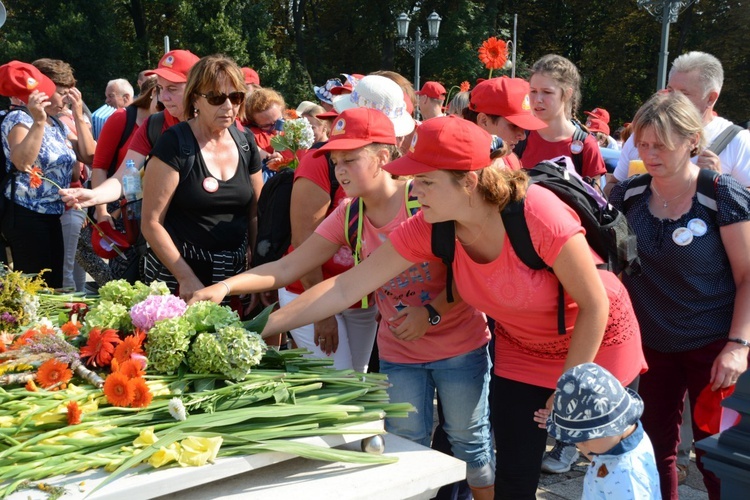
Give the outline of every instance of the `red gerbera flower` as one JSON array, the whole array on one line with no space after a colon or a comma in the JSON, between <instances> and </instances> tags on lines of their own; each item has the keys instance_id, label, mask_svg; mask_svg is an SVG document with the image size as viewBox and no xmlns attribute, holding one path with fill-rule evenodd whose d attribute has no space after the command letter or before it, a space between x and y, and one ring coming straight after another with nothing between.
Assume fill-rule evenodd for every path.
<instances>
[{"instance_id":1,"label":"red gerbera flower","mask_svg":"<svg viewBox=\"0 0 750 500\"><path fill-rule=\"evenodd\" d=\"M131 387L133 391L133 398L131 406L135 408L145 408L151 403L153 396L148 387L145 380L141 376L130 380L128 383Z\"/></svg>"},{"instance_id":2,"label":"red gerbera flower","mask_svg":"<svg viewBox=\"0 0 750 500\"><path fill-rule=\"evenodd\" d=\"M495 37L489 37L478 50L479 58L482 63L490 70L501 69L505 64L507 60L507 44L502 40L500 40Z\"/></svg>"},{"instance_id":3,"label":"red gerbera flower","mask_svg":"<svg viewBox=\"0 0 750 500\"><path fill-rule=\"evenodd\" d=\"M103 391L106 397L108 402L114 406L127 407L133 401L134 395L133 387L128 383L129 379L122 373L117 372L109 375L106 379L103 387Z\"/></svg>"},{"instance_id":4,"label":"red gerbera flower","mask_svg":"<svg viewBox=\"0 0 750 500\"><path fill-rule=\"evenodd\" d=\"M130 379L142 377L145 373L140 362L130 359L125 361L119 365L116 371L125 375ZM113 365L115 364L116 360L113 360Z\"/></svg>"},{"instance_id":5,"label":"red gerbera flower","mask_svg":"<svg viewBox=\"0 0 750 500\"><path fill-rule=\"evenodd\" d=\"M81 417L82 413L76 401L70 401L67 405L67 419L68 425L76 425L81 423Z\"/></svg>"},{"instance_id":6,"label":"red gerbera flower","mask_svg":"<svg viewBox=\"0 0 750 500\"><path fill-rule=\"evenodd\" d=\"M78 322L69 321L61 326L61 331L68 337L74 337L79 335L82 324Z\"/></svg>"},{"instance_id":7,"label":"red gerbera flower","mask_svg":"<svg viewBox=\"0 0 750 500\"><path fill-rule=\"evenodd\" d=\"M114 358L121 364L131 359L131 354L144 354L142 347L146 334L141 330L136 330L136 332L132 335L127 336L114 350Z\"/></svg>"},{"instance_id":8,"label":"red gerbera flower","mask_svg":"<svg viewBox=\"0 0 750 500\"><path fill-rule=\"evenodd\" d=\"M37 372L37 380L43 388L57 388L66 383L72 378L72 373L68 366L68 364L54 359L49 359L40 366Z\"/></svg>"},{"instance_id":9,"label":"red gerbera flower","mask_svg":"<svg viewBox=\"0 0 750 500\"><path fill-rule=\"evenodd\" d=\"M470 90L471 86L471 85L468 81L464 81L460 84L459 91L462 92L466 92Z\"/></svg>"},{"instance_id":10,"label":"red gerbera flower","mask_svg":"<svg viewBox=\"0 0 750 500\"><path fill-rule=\"evenodd\" d=\"M29 186L33 189L37 189L41 186L43 181L42 179L43 173L40 167L34 166L29 174L30 178L29 182Z\"/></svg>"},{"instance_id":11,"label":"red gerbera flower","mask_svg":"<svg viewBox=\"0 0 750 500\"><path fill-rule=\"evenodd\" d=\"M86 364L101 367L109 365L116 345L122 342L118 335L116 330L112 329L103 330L103 333L99 327L92 329L89 333L89 337L86 345L80 349L80 356L87 358Z\"/></svg>"}]
</instances>

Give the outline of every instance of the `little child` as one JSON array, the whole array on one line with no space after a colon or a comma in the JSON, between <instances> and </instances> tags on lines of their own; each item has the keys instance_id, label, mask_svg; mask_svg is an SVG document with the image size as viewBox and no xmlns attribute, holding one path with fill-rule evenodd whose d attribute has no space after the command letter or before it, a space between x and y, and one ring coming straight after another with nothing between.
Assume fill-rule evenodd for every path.
<instances>
[{"instance_id":1,"label":"little child","mask_svg":"<svg viewBox=\"0 0 750 500\"><path fill-rule=\"evenodd\" d=\"M583 499L661 499L658 474L652 445L639 420L643 412L643 402L635 392L623 387L609 371L594 363L585 363L567 370L558 380L552 412L547 421L547 432L557 440L576 444L578 449L592 461L584 479Z\"/></svg>"}]
</instances>

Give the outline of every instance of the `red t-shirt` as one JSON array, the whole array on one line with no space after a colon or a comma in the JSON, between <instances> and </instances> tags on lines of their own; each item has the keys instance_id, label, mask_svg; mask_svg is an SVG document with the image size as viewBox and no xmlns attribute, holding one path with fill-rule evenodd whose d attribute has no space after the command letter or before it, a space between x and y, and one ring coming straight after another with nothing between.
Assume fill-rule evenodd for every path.
<instances>
[{"instance_id":1,"label":"red t-shirt","mask_svg":"<svg viewBox=\"0 0 750 500\"><path fill-rule=\"evenodd\" d=\"M477 263L468 255L461 244L456 243L453 267L456 286L463 300L496 320L495 373L500 377L553 389L562 373L578 311L578 305L565 293L566 335L560 335L557 328L558 308L558 279L549 270L531 270L516 255L506 233L500 254L494 261L484 264ZM640 331L627 291L614 273L600 270L599 274L604 285L610 305L608 321L595 362L608 369L626 386L647 368L642 350ZM532 184L527 191L524 213L534 247L546 264L552 266L565 243L574 235L584 232L579 219L573 210L549 191ZM398 253L412 262L433 261L438 259L431 252L431 227L419 212L390 234L390 240ZM596 264L603 261L592 251Z\"/></svg>"},{"instance_id":2,"label":"red t-shirt","mask_svg":"<svg viewBox=\"0 0 750 500\"><path fill-rule=\"evenodd\" d=\"M143 122L142 126L134 133L127 148L145 156L149 155L154 145L150 143L148 136L148 124L154 115L153 115ZM162 127L162 133L169 128L177 124L180 120L172 115L166 110L164 110L164 123Z\"/></svg>"},{"instance_id":3,"label":"red t-shirt","mask_svg":"<svg viewBox=\"0 0 750 500\"><path fill-rule=\"evenodd\" d=\"M108 170L112 162L113 158L117 155L117 163L118 167L123 161L131 141L139 128L138 123L134 124L133 129L121 148L117 151L116 149L125 130L127 119L127 111L123 108L115 111L106 121L100 133L92 166L95 169L99 169Z\"/></svg>"},{"instance_id":4,"label":"red t-shirt","mask_svg":"<svg viewBox=\"0 0 750 500\"><path fill-rule=\"evenodd\" d=\"M295 181L300 178L304 178L308 179L320 187L329 197L331 186L327 159L325 154L315 158L310 154L305 154L302 158L295 172ZM354 263L353 257L351 251L348 247L341 247L336 255L323 264L322 269L324 280L340 274L353 267ZM327 215L331 213L346 197L344 190L339 186L334 196L334 204L328 208ZM299 280L285 287L292 293L300 294L304 292L304 288ZM293 251L293 247L291 245L287 253Z\"/></svg>"},{"instance_id":5,"label":"red t-shirt","mask_svg":"<svg viewBox=\"0 0 750 500\"><path fill-rule=\"evenodd\" d=\"M521 162L524 168L530 169L542 161L549 160L562 156L567 156L572 158L571 145L573 141L572 136L567 139L555 142L551 142L544 140L537 131L529 131L527 139L527 143L521 158ZM591 135L587 135L582 152L583 156L583 160L582 177L593 177L606 174L606 168L600 152L600 150L595 138Z\"/></svg>"}]
</instances>

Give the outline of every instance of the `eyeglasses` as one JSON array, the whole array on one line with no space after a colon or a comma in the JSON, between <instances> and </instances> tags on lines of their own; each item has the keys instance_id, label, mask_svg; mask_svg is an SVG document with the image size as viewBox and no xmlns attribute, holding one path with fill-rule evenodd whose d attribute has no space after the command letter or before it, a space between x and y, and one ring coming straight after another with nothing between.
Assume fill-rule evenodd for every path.
<instances>
[{"instance_id":1,"label":"eyeglasses","mask_svg":"<svg viewBox=\"0 0 750 500\"><path fill-rule=\"evenodd\" d=\"M257 128L259 128L263 133L271 134L275 131L279 131L283 130L284 121L282 117L274 122L269 124L264 125L256 124Z\"/></svg>"},{"instance_id":2,"label":"eyeglasses","mask_svg":"<svg viewBox=\"0 0 750 500\"><path fill-rule=\"evenodd\" d=\"M199 96L206 98L206 100L210 105L217 106L222 105L228 98L232 105L239 105L243 103L245 99L245 93L240 91L236 91L228 94L206 94L198 93Z\"/></svg>"}]
</instances>

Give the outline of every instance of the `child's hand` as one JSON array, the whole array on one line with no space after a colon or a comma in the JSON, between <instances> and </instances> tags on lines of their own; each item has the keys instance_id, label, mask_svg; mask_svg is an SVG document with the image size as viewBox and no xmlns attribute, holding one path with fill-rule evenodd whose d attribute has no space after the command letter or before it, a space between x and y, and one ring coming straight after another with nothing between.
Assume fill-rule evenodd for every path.
<instances>
[{"instance_id":1,"label":"child's hand","mask_svg":"<svg viewBox=\"0 0 750 500\"><path fill-rule=\"evenodd\" d=\"M534 421L537 422L539 428L546 429L546 424L547 420L551 413L551 410L545 408L543 409L539 409L534 412Z\"/></svg>"}]
</instances>

